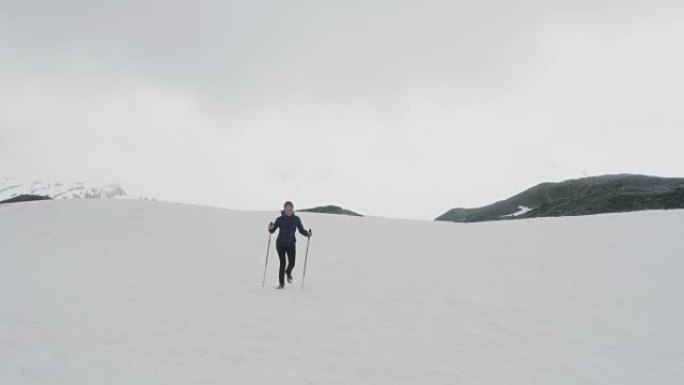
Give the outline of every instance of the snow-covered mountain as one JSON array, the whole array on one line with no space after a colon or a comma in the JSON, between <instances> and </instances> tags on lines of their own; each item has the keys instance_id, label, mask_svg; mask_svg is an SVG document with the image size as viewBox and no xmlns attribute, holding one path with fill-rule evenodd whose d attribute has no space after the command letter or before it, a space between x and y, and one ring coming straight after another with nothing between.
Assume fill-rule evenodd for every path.
<instances>
[{"instance_id":1,"label":"snow-covered mountain","mask_svg":"<svg viewBox=\"0 0 684 385\"><path fill-rule=\"evenodd\" d=\"M121 186L117 184L109 184L102 186L98 186L88 185L81 182L58 182L34 181L27 183L19 182L13 179L7 178L0 180L0 200L3 200L26 194L48 196L54 199L107 199L130 198Z\"/></svg>"},{"instance_id":2,"label":"snow-covered mountain","mask_svg":"<svg viewBox=\"0 0 684 385\"><path fill-rule=\"evenodd\" d=\"M300 291L307 241L299 237L295 284L276 291L278 259L271 246L266 288L261 287L268 237L266 226L279 212L253 212L134 200L60 200L0 205L0 384L373 384L680 385L684 376L684 307L680 303L684 287L684 211L678 210L466 224L299 213L305 226L314 230L308 256L305 291Z\"/></svg>"}]
</instances>

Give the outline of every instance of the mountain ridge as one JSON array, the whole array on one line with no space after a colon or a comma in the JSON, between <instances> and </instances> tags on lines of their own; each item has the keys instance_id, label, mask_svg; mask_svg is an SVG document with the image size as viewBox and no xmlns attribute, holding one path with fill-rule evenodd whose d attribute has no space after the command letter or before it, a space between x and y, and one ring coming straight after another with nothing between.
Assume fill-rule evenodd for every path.
<instances>
[{"instance_id":1,"label":"mountain ridge","mask_svg":"<svg viewBox=\"0 0 684 385\"><path fill-rule=\"evenodd\" d=\"M30 182L19 181L9 177L0 180L0 201L11 199L24 195L43 196L47 196L54 200L69 199L134 199L151 200L140 196L131 196L119 183L96 184L77 181L76 182L35 180Z\"/></svg>"},{"instance_id":2,"label":"mountain ridge","mask_svg":"<svg viewBox=\"0 0 684 385\"><path fill-rule=\"evenodd\" d=\"M474 208L456 208L449 210L435 219L436 221L473 222L541 217L587 215L657 209L667 209L684 208L684 178L671 178L634 174L610 174L605 175L571 179L560 182L545 182L538 184L511 197L485 206Z\"/></svg>"}]
</instances>

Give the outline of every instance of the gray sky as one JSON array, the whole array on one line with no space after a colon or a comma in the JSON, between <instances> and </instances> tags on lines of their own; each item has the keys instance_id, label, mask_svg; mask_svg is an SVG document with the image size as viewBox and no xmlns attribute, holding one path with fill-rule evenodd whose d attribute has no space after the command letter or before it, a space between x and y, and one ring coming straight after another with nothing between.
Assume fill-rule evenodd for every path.
<instances>
[{"instance_id":1,"label":"gray sky","mask_svg":"<svg viewBox=\"0 0 684 385\"><path fill-rule=\"evenodd\" d=\"M684 3L680 1L581 0L483 1L225 1L64 1L0 0L0 175L34 179L64 179L120 183L132 192L161 199L244 209L276 209L288 198L300 207L334 203L370 215L431 219L452 207L484 205L504 198L537 183L605 173L631 172L671 176L683 176Z\"/></svg>"}]
</instances>

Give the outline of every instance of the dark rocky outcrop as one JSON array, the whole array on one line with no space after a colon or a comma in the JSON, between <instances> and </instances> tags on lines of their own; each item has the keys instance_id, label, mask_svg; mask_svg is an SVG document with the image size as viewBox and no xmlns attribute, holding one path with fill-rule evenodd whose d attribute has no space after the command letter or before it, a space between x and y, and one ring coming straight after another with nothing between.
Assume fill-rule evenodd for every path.
<instances>
[{"instance_id":1,"label":"dark rocky outcrop","mask_svg":"<svg viewBox=\"0 0 684 385\"><path fill-rule=\"evenodd\" d=\"M471 222L556 216L570 216L658 209L673 209L684 208L684 178L666 178L650 176L626 174L619 174L575 179L557 183L543 183L505 200L479 208L454 208L435 219L439 221ZM529 210L520 210L524 207Z\"/></svg>"},{"instance_id":2,"label":"dark rocky outcrop","mask_svg":"<svg viewBox=\"0 0 684 385\"><path fill-rule=\"evenodd\" d=\"M48 200L53 199L48 196L47 196L24 194L25 195L20 195L12 198L0 201L0 204L10 203L23 202L42 200Z\"/></svg>"},{"instance_id":3,"label":"dark rocky outcrop","mask_svg":"<svg viewBox=\"0 0 684 385\"><path fill-rule=\"evenodd\" d=\"M307 212L322 213L342 215L359 216L363 216L357 213L350 210L344 209L341 207L333 205L328 205L326 206L322 206L311 208L299 210L297 211L303 212Z\"/></svg>"}]
</instances>

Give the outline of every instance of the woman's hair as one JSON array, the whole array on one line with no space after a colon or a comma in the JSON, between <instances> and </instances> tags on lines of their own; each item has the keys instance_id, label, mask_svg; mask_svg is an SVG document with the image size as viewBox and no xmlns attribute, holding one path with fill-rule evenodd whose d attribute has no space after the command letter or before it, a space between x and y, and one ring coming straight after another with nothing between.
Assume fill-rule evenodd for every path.
<instances>
[{"instance_id":1,"label":"woman's hair","mask_svg":"<svg viewBox=\"0 0 684 385\"><path fill-rule=\"evenodd\" d=\"M292 202L291 201L287 201L285 202L283 207L286 208L287 206L291 206L289 207L294 208L294 206Z\"/></svg>"}]
</instances>

